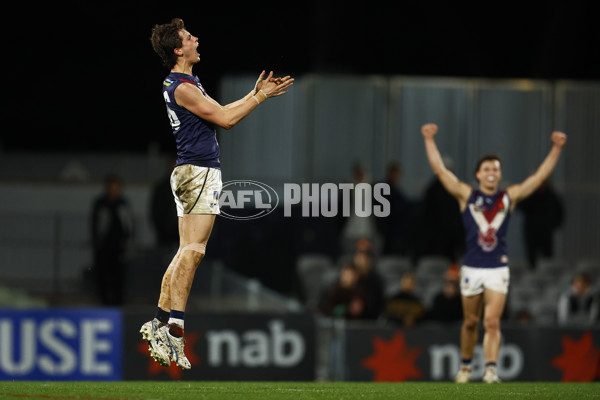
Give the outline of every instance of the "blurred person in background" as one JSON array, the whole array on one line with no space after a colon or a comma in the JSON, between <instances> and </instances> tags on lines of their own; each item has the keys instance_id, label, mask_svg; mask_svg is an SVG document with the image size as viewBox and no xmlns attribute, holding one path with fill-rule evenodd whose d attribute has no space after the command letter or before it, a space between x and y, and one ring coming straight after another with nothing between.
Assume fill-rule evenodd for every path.
<instances>
[{"instance_id":1,"label":"blurred person in background","mask_svg":"<svg viewBox=\"0 0 600 400\"><path fill-rule=\"evenodd\" d=\"M176 158L169 159L164 173L159 180L156 181L151 192L149 213L151 222L154 229L157 244L161 247L171 250L171 247L177 247L179 244L179 236L176 207L174 207L174 198L171 190L170 181L171 175L176 165Z\"/></svg>"},{"instance_id":2,"label":"blurred person in background","mask_svg":"<svg viewBox=\"0 0 600 400\"><path fill-rule=\"evenodd\" d=\"M222 186L220 163L220 149L216 137L216 126L226 129L232 128L267 99L285 94L294 81L289 77L273 78L273 71L265 78L265 71L261 73L253 89L245 97L226 105L222 105L208 95L197 76L193 75L192 69L201 59L198 51L199 39L186 30L183 20L175 18L169 23L154 26L150 40L153 48L169 72L162 82L162 91L177 150L177 161L171 177L171 187L176 203L178 219L179 248L163 276L157 310L153 319L143 324L139 332L148 343L151 356L163 366L169 366L171 360L184 369L190 369L191 365L184 353L184 323L186 306L196 269L204 257L216 215L220 213L219 196Z\"/></svg>"},{"instance_id":3,"label":"blurred person in background","mask_svg":"<svg viewBox=\"0 0 600 400\"><path fill-rule=\"evenodd\" d=\"M444 187L438 178L435 175L425 190L423 202L423 227L422 232L424 236L423 244L422 256L437 255L443 256L453 263L458 263L464 252L464 229L458 204L452 197ZM452 159L448 157L443 157L444 164L452 173L454 170L454 164ZM436 229L426 229L434 225Z\"/></svg>"},{"instance_id":4,"label":"blurred person in background","mask_svg":"<svg viewBox=\"0 0 600 400\"><path fill-rule=\"evenodd\" d=\"M376 218L374 215L364 216L359 216L355 211L355 194L350 197L350 215L341 221L342 228L342 247L343 251L347 251L354 243L361 239L365 238L371 241L375 240L377 236ZM356 186L362 184L372 184L371 177L364 166L360 161L356 161L351 167L352 183ZM340 210L342 209L341 205L343 201L342 195L338 200L340 203Z\"/></svg>"},{"instance_id":5,"label":"blurred person in background","mask_svg":"<svg viewBox=\"0 0 600 400\"><path fill-rule=\"evenodd\" d=\"M125 260L127 252L130 248L133 234L133 216L129 202L123 195L123 183L119 176L112 174L105 178L103 193L94 200L91 212L91 231L93 248L95 287L101 304L108 306L121 306L124 302L124 290L127 273Z\"/></svg>"},{"instance_id":6,"label":"blurred person in background","mask_svg":"<svg viewBox=\"0 0 600 400\"><path fill-rule=\"evenodd\" d=\"M361 319L365 318L365 305L367 301L365 287L359 283L359 275L357 270L353 263L350 262L343 265L340 271L338 279L326 292L320 308L323 315L328 316L341 317L347 319Z\"/></svg>"},{"instance_id":7,"label":"blurred person in background","mask_svg":"<svg viewBox=\"0 0 600 400\"><path fill-rule=\"evenodd\" d=\"M364 238L357 241L355 251L352 258L352 262L355 267L358 274L358 283L364 288L365 294L365 309L363 314L363 318L368 319L376 319L380 317L383 311L384 303L384 289L383 280L380 274L374 268L372 244L368 239Z\"/></svg>"},{"instance_id":8,"label":"blurred person in background","mask_svg":"<svg viewBox=\"0 0 600 400\"><path fill-rule=\"evenodd\" d=\"M518 209L522 211L524 215L523 232L529 266L532 270L535 268L540 257L550 258L554 256L554 236L557 230L562 225L564 212L561 199L548 182L544 181L536 191L528 198L519 203Z\"/></svg>"},{"instance_id":9,"label":"blurred person in background","mask_svg":"<svg viewBox=\"0 0 600 400\"><path fill-rule=\"evenodd\" d=\"M587 273L579 273L574 276L570 289L560 295L558 302L557 316L558 324L562 326L591 326L597 322L600 311L600 294L593 290L591 278Z\"/></svg>"},{"instance_id":10,"label":"blurred person in background","mask_svg":"<svg viewBox=\"0 0 600 400\"><path fill-rule=\"evenodd\" d=\"M462 303L459 284L459 270L458 265L452 264L444 275L442 287L439 293L437 293L433 299L431 307L427 312L426 319L444 323L453 323L462 320L463 316L462 307Z\"/></svg>"},{"instance_id":11,"label":"blurred person in background","mask_svg":"<svg viewBox=\"0 0 600 400\"><path fill-rule=\"evenodd\" d=\"M404 327L413 327L425 314L425 308L419 295L415 292L417 287L417 280L416 275L412 272L406 272L401 278L399 286L400 290L386 301L385 308L385 317L390 320Z\"/></svg>"},{"instance_id":12,"label":"blurred person in background","mask_svg":"<svg viewBox=\"0 0 600 400\"><path fill-rule=\"evenodd\" d=\"M402 189L400 184L402 177L402 166L397 162L393 162L388 165L386 172L386 177L384 183L388 184L390 188L390 194L382 196L388 199L390 206L390 214L386 217L380 217L376 219L376 226L383 240L383 248L382 253L388 255L394 254L403 255L407 252L406 245L405 235L410 204Z\"/></svg>"},{"instance_id":13,"label":"blurred person in background","mask_svg":"<svg viewBox=\"0 0 600 400\"><path fill-rule=\"evenodd\" d=\"M482 310L484 331L483 346L486 366L483 381L487 383L500 382L495 368L501 343L500 320L504 310L509 283L509 274L506 236L510 217L518 203L532 194L553 172L567 138L564 133L556 131L552 133L551 138L553 144L548 154L536 171L521 183L511 185L505 190L500 190L499 185L502 178L500 156L490 154L482 157L476 165L475 176L478 182L478 188L474 189L468 184L460 180L445 166L434 139L438 131L437 125L430 123L422 126L421 131L424 141L427 158L433 172L447 191L458 201L466 234L465 241L465 252L460 273L460 280L463 309L463 322L461 330L461 366L455 380L459 383L469 382L471 378L471 364L475 346L478 341L479 324Z\"/></svg>"}]
</instances>

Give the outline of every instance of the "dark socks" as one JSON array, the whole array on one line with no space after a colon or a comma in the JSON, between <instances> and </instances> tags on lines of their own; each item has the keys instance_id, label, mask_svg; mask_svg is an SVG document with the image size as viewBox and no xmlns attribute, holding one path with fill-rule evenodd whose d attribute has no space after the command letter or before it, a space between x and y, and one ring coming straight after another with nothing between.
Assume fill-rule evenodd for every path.
<instances>
[{"instance_id":1,"label":"dark socks","mask_svg":"<svg viewBox=\"0 0 600 400\"><path fill-rule=\"evenodd\" d=\"M170 312L162 310L160 307L158 307L154 317L158 319L162 324L167 324L169 320L170 314Z\"/></svg>"}]
</instances>

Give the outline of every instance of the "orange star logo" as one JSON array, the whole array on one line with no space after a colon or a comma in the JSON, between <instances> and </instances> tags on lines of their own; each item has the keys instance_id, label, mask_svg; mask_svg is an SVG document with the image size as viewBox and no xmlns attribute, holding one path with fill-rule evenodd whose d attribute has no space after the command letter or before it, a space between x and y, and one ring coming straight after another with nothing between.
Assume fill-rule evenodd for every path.
<instances>
[{"instance_id":1,"label":"orange star logo","mask_svg":"<svg viewBox=\"0 0 600 400\"><path fill-rule=\"evenodd\" d=\"M581 337L579 341L575 340L568 336L563 336L562 341L563 353L552 360L552 366L563 371L561 381L566 382L592 382L596 377L600 377L600 349L595 348L594 345L591 331L586 331Z\"/></svg>"},{"instance_id":2,"label":"orange star logo","mask_svg":"<svg viewBox=\"0 0 600 400\"><path fill-rule=\"evenodd\" d=\"M417 379L421 377L421 372L415 365L416 360L421 353L421 348L407 348L405 341L404 333L397 333L387 342L379 337L373 337L372 342L374 350L374 354L368 358L364 359L362 363L363 366L374 371L374 376L373 380L377 382L401 382L412 378Z\"/></svg>"},{"instance_id":3,"label":"orange star logo","mask_svg":"<svg viewBox=\"0 0 600 400\"><path fill-rule=\"evenodd\" d=\"M149 355L148 343L145 341L141 341L137 347L137 351L141 353L149 356L149 362L147 370L148 374L152 376L160 373L165 372L174 380L180 380L182 376L182 368L171 362L170 367L163 367L153 359ZM185 341L184 350L185 354L192 365L193 366L200 363L200 358L194 351L194 346L200 339L200 334L197 332L185 331Z\"/></svg>"}]
</instances>

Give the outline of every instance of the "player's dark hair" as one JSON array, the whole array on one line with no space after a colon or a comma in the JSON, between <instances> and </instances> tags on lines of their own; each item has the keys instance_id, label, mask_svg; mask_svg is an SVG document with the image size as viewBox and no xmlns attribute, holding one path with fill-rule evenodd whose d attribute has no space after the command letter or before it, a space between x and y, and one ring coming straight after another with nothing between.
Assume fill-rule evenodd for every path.
<instances>
[{"instance_id":1,"label":"player's dark hair","mask_svg":"<svg viewBox=\"0 0 600 400\"><path fill-rule=\"evenodd\" d=\"M477 162L476 167L474 172L475 174L476 175L480 168L483 163L487 161L497 161L501 164L502 162L500 156L496 154L488 154L484 156Z\"/></svg>"},{"instance_id":2,"label":"player's dark hair","mask_svg":"<svg viewBox=\"0 0 600 400\"><path fill-rule=\"evenodd\" d=\"M185 28L183 20L179 18L173 18L170 23L154 26L150 40L154 50L161 58L164 66L170 70L177 64L177 57L174 52L174 49L182 47L183 43L179 34L180 30L184 30Z\"/></svg>"}]
</instances>

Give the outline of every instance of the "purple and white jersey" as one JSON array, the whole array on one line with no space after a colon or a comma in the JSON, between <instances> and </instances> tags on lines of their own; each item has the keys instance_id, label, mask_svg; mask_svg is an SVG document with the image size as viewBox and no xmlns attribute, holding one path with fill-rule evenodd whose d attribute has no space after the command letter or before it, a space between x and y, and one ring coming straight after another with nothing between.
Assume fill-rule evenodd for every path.
<instances>
[{"instance_id":1,"label":"purple and white jersey","mask_svg":"<svg viewBox=\"0 0 600 400\"><path fill-rule=\"evenodd\" d=\"M206 93L197 76L193 76L182 73L171 72L164 80L162 92L167 107L167 111L173 132L175 136L178 159L176 165L189 164L201 167L220 168L220 149L216 137L216 131L213 124L199 117L183 107L178 105L174 96L175 89L182 83L190 83L197 87L206 95Z\"/></svg>"},{"instance_id":2,"label":"purple and white jersey","mask_svg":"<svg viewBox=\"0 0 600 400\"><path fill-rule=\"evenodd\" d=\"M487 195L475 189L469 197L466 208L461 215L466 234L466 249L463 259L463 265L480 268L493 268L508 266L507 243L506 238L510 214L510 199L506 191L498 191L492 195Z\"/></svg>"}]
</instances>

